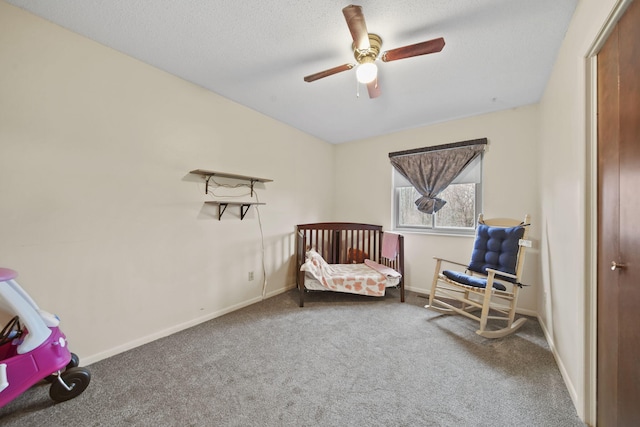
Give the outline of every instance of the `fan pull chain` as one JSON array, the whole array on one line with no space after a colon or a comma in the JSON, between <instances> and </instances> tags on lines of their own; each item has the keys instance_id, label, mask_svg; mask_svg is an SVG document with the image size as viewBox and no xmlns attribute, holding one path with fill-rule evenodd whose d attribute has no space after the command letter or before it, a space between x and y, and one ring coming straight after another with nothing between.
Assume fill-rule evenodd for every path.
<instances>
[{"instance_id":1,"label":"fan pull chain","mask_svg":"<svg viewBox=\"0 0 640 427\"><path fill-rule=\"evenodd\" d=\"M356 83L356 97L359 98L359 88L360 86L358 81L356 77L355 81Z\"/></svg>"}]
</instances>

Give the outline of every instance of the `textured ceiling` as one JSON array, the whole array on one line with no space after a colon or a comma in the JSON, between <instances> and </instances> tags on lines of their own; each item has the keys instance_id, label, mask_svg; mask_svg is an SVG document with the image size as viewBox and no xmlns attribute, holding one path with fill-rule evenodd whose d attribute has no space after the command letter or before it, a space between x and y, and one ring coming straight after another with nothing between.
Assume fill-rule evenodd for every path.
<instances>
[{"instance_id":1,"label":"textured ceiling","mask_svg":"<svg viewBox=\"0 0 640 427\"><path fill-rule=\"evenodd\" d=\"M352 40L341 10L350 3L330 0L261 1L213 0L5 0L13 4L89 38L196 84L328 142L341 143L458 118L530 104L539 101L578 0L381 0L361 1L368 31L382 36L382 51L444 36L446 43L443 52L379 64L380 97L370 100L365 86L356 84L354 69L310 83L303 82L304 76L353 61Z\"/></svg>"}]
</instances>

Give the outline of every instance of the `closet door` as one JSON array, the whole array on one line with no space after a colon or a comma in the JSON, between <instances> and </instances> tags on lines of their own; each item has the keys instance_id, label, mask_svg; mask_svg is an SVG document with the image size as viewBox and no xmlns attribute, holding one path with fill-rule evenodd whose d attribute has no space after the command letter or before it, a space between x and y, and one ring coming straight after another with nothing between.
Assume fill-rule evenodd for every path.
<instances>
[{"instance_id":1,"label":"closet door","mask_svg":"<svg viewBox=\"0 0 640 427\"><path fill-rule=\"evenodd\" d=\"M597 426L640 426L640 364L637 359L640 352L640 42L640 1L636 0L629 7L598 55L598 304L597 415Z\"/></svg>"}]
</instances>

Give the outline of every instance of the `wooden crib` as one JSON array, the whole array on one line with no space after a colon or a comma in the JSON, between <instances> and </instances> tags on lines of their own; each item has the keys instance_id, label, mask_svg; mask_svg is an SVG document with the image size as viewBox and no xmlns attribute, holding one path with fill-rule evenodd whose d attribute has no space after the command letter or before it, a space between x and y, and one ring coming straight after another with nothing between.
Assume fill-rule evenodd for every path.
<instances>
[{"instance_id":1,"label":"wooden crib","mask_svg":"<svg viewBox=\"0 0 640 427\"><path fill-rule=\"evenodd\" d=\"M390 258L383 257L382 243L384 233L381 226L368 224L341 222L327 222L297 225L296 236L296 261L297 273L296 280L300 298L300 307L304 307L304 294L312 289L307 289L308 277L301 268L305 262L305 255L308 250L313 249L317 252L330 264L342 264L363 263L365 258L393 269L401 275L398 284L389 285L400 289L400 296L401 302L405 302L404 281L404 240L402 235L397 235L397 249L394 257ZM320 290L317 286L313 290Z\"/></svg>"}]
</instances>

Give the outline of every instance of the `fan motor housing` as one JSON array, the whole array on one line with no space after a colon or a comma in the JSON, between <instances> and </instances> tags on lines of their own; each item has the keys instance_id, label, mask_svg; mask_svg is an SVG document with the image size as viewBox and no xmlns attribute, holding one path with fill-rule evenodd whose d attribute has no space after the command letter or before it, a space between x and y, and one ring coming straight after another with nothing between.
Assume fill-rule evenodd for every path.
<instances>
[{"instance_id":1,"label":"fan motor housing","mask_svg":"<svg viewBox=\"0 0 640 427\"><path fill-rule=\"evenodd\" d=\"M369 62L373 62L378 56L380 52L382 41L381 37L376 34L370 33L368 34L370 45L369 49L364 49L360 50L355 48L355 43L352 44L352 48L354 52L354 56L355 60L359 63Z\"/></svg>"}]
</instances>

